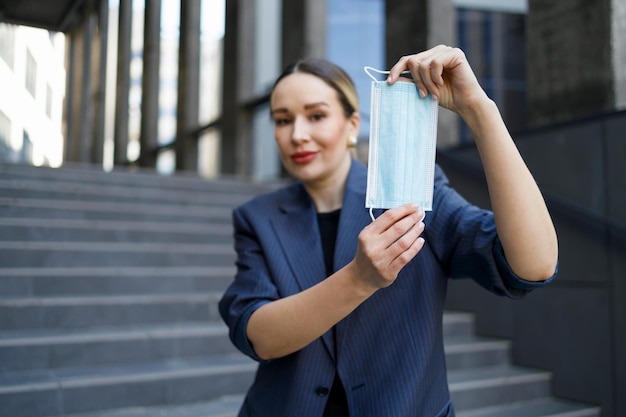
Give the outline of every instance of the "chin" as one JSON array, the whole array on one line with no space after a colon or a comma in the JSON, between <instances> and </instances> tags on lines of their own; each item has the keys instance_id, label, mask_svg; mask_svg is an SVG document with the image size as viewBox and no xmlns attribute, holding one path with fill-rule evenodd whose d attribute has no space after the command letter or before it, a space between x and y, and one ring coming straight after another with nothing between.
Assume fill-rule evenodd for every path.
<instances>
[{"instance_id":1,"label":"chin","mask_svg":"<svg viewBox=\"0 0 626 417\"><path fill-rule=\"evenodd\" d=\"M298 180L305 182L313 181L320 176L320 172L313 167L309 166L301 166L297 165L295 166L291 165L288 169L288 171L291 175L293 177Z\"/></svg>"}]
</instances>

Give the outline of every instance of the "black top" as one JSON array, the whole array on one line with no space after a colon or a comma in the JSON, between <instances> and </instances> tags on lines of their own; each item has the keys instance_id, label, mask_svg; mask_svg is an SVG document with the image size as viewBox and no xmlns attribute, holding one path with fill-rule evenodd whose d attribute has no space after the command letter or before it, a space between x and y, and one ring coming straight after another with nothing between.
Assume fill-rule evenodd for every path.
<instances>
[{"instance_id":1,"label":"black top","mask_svg":"<svg viewBox=\"0 0 626 417\"><path fill-rule=\"evenodd\" d=\"M334 271L334 252L341 209L327 213L318 213L317 218L320 232L325 264L326 274L329 277ZM337 373L336 374L328 398L323 417L349 417L349 413L346 394L342 383ZM333 336L335 330L333 327Z\"/></svg>"}]
</instances>

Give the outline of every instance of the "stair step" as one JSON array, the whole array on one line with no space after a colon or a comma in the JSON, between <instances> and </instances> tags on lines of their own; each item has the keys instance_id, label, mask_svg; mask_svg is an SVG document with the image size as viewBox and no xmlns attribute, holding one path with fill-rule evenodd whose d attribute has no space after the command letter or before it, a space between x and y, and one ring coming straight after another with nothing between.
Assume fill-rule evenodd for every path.
<instances>
[{"instance_id":1,"label":"stair step","mask_svg":"<svg viewBox=\"0 0 626 417\"><path fill-rule=\"evenodd\" d=\"M5 216L0 218L0 241L70 241L149 242L193 243L224 243L233 244L233 230L231 225L223 222L210 224L206 222L192 222L184 223L145 221L66 219L31 218L13 218Z\"/></svg>"},{"instance_id":2,"label":"stair step","mask_svg":"<svg viewBox=\"0 0 626 417\"><path fill-rule=\"evenodd\" d=\"M27 417L57 416L92 411L137 406L148 406L191 403L244 392L252 382L257 364L241 355L224 355L201 360L179 361L168 361L152 364L90 369L65 369L54 371L36 371L15 375L7 373L0 376L0 415Z\"/></svg>"},{"instance_id":3,"label":"stair step","mask_svg":"<svg viewBox=\"0 0 626 417\"><path fill-rule=\"evenodd\" d=\"M474 322L474 315L470 313L446 310L443 317L444 338L458 336L466 336L473 335L475 331Z\"/></svg>"},{"instance_id":4,"label":"stair step","mask_svg":"<svg viewBox=\"0 0 626 417\"><path fill-rule=\"evenodd\" d=\"M550 394L550 382L551 376L550 372L507 365L490 367L462 369L448 371L448 382L453 403L458 410L463 410L481 408L498 404L505 404L530 400L545 397Z\"/></svg>"},{"instance_id":5,"label":"stair step","mask_svg":"<svg viewBox=\"0 0 626 417\"><path fill-rule=\"evenodd\" d=\"M446 359L446 365L448 370L455 370L467 368L486 367L506 364L510 362L510 342L506 340L491 339L473 336L450 336L445 338L444 348Z\"/></svg>"},{"instance_id":6,"label":"stair step","mask_svg":"<svg viewBox=\"0 0 626 417\"><path fill-rule=\"evenodd\" d=\"M206 322L204 323L173 323L166 325L154 325L63 330L49 330L0 332L0 372L11 372L35 370L46 370L92 366L131 364L217 355L237 352L228 337L228 328L220 322Z\"/></svg>"},{"instance_id":7,"label":"stair step","mask_svg":"<svg viewBox=\"0 0 626 417\"><path fill-rule=\"evenodd\" d=\"M105 412L73 414L67 417L236 417L244 399L244 395L233 395L219 398L212 401L179 406L147 407L137 407L113 410ZM456 412L456 417L587 417L600 417L600 408L569 401L551 398L542 398L542 399L475 410Z\"/></svg>"},{"instance_id":8,"label":"stair step","mask_svg":"<svg viewBox=\"0 0 626 417\"><path fill-rule=\"evenodd\" d=\"M47 241L43 242L23 241L0 241L0 264L4 267L60 267L70 265L78 267L87 266L168 266L181 265L194 266L205 265L222 266L233 265L235 260L235 253L231 244L194 244L159 242L85 242Z\"/></svg>"},{"instance_id":9,"label":"stair step","mask_svg":"<svg viewBox=\"0 0 626 417\"><path fill-rule=\"evenodd\" d=\"M105 326L119 326L131 324L170 323L185 321L215 321L220 320L217 310L217 302L222 295L218 292L207 292L205 293L195 293L99 296L56 297L30 298L0 298L0 331L9 331L29 329L70 329Z\"/></svg>"},{"instance_id":10,"label":"stair step","mask_svg":"<svg viewBox=\"0 0 626 417\"><path fill-rule=\"evenodd\" d=\"M4 161L0 168L0 178L10 180L36 180L47 182L89 183L95 186L111 184L121 185L129 187L154 187L164 189L182 189L199 191L236 192L252 194L271 189L284 185L284 181L269 181L261 183L239 178L223 176L218 178L207 180L194 174L176 173L172 175L163 176L150 169L116 167L114 171L106 172L99 166L75 166L70 163L65 162L62 168L36 167L19 164L12 164Z\"/></svg>"},{"instance_id":11,"label":"stair step","mask_svg":"<svg viewBox=\"0 0 626 417\"><path fill-rule=\"evenodd\" d=\"M94 186L94 184L84 183L51 182L36 180L8 179L0 179L0 195L21 198L74 199L74 200L135 202L140 201L146 203L176 203L209 204L217 206L233 206L241 204L251 198L250 193L240 192L231 192L207 190L185 190L176 188L165 190L155 187L129 187L125 185L111 185L105 184Z\"/></svg>"},{"instance_id":12,"label":"stair step","mask_svg":"<svg viewBox=\"0 0 626 417\"><path fill-rule=\"evenodd\" d=\"M210 291L224 291L237 272L233 264L232 266L217 266L115 267L90 267L0 268L0 293L4 297L35 297L89 295L144 294L205 292Z\"/></svg>"},{"instance_id":13,"label":"stair step","mask_svg":"<svg viewBox=\"0 0 626 417\"><path fill-rule=\"evenodd\" d=\"M244 395L228 395L206 402L201 402L183 405L148 407L132 407L93 413L84 413L68 415L65 417L237 417L239 410L244 399Z\"/></svg>"},{"instance_id":14,"label":"stair step","mask_svg":"<svg viewBox=\"0 0 626 417\"><path fill-rule=\"evenodd\" d=\"M457 412L456 417L500 417L504 416L509 417L600 417L600 408L595 406L588 405L561 399L551 398L541 398L536 400L519 402L486 408Z\"/></svg>"},{"instance_id":15,"label":"stair step","mask_svg":"<svg viewBox=\"0 0 626 417\"><path fill-rule=\"evenodd\" d=\"M182 203L156 204L132 202L87 201L68 199L63 200L39 198L16 198L0 197L0 212L7 217L19 217L73 219L115 220L119 219L132 220L148 220L178 222L186 222L214 220L230 223L232 207L224 207Z\"/></svg>"}]
</instances>

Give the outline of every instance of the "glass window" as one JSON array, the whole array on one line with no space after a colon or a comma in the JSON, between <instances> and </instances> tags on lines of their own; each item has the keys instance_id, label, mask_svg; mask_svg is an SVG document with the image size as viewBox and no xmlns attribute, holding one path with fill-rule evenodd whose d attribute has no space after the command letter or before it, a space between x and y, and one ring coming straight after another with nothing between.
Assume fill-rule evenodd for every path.
<instances>
[{"instance_id":1,"label":"glass window","mask_svg":"<svg viewBox=\"0 0 626 417\"><path fill-rule=\"evenodd\" d=\"M27 51L26 73L25 86L26 88L34 98L36 97L37 75L37 64L33 56L30 51Z\"/></svg>"},{"instance_id":2,"label":"glass window","mask_svg":"<svg viewBox=\"0 0 626 417\"><path fill-rule=\"evenodd\" d=\"M4 143L7 144L9 143L11 126L11 122L9 118L1 111L0 112L0 143Z\"/></svg>"},{"instance_id":3,"label":"glass window","mask_svg":"<svg viewBox=\"0 0 626 417\"><path fill-rule=\"evenodd\" d=\"M29 134L25 131L23 133L23 140L21 154L21 160L24 162L32 163L33 149L33 145L30 138Z\"/></svg>"},{"instance_id":4,"label":"glass window","mask_svg":"<svg viewBox=\"0 0 626 417\"><path fill-rule=\"evenodd\" d=\"M46 115L51 119L52 119L53 105L53 91L49 84L48 86L47 84L46 93Z\"/></svg>"},{"instance_id":5,"label":"glass window","mask_svg":"<svg viewBox=\"0 0 626 417\"><path fill-rule=\"evenodd\" d=\"M10 140L11 122L9 118L0 110L0 160L9 160L11 156L11 149L9 145Z\"/></svg>"},{"instance_id":6,"label":"glass window","mask_svg":"<svg viewBox=\"0 0 626 417\"><path fill-rule=\"evenodd\" d=\"M328 25L326 47L328 59L342 67L350 76L355 84L359 98L361 121L361 137L367 138L369 133L370 91L371 80L363 70L363 66L372 66L379 69L385 69L385 0L329 0L327 4L327 19Z\"/></svg>"},{"instance_id":7,"label":"glass window","mask_svg":"<svg viewBox=\"0 0 626 417\"><path fill-rule=\"evenodd\" d=\"M0 23L0 58L11 68L13 68L14 57L15 39L15 27L12 25Z\"/></svg>"},{"instance_id":8,"label":"glass window","mask_svg":"<svg viewBox=\"0 0 626 417\"><path fill-rule=\"evenodd\" d=\"M525 14L458 8L457 14L458 45L464 50L481 84L489 96L497 102L508 128L513 132L525 129L527 125L526 96L525 27ZM461 142L468 142L472 140L470 131L465 125L461 123Z\"/></svg>"}]
</instances>

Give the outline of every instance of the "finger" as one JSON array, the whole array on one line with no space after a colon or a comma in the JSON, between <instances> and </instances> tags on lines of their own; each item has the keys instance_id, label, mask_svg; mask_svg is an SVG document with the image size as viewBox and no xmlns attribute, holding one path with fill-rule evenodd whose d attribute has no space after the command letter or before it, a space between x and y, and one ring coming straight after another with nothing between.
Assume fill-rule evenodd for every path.
<instances>
[{"instance_id":1,"label":"finger","mask_svg":"<svg viewBox=\"0 0 626 417\"><path fill-rule=\"evenodd\" d=\"M386 249L391 248L395 251L394 247L400 240L400 245L401 249L406 249L404 244L408 241L401 239L406 235L415 230L421 228L421 230L417 230L420 234L423 229L422 216L420 212L416 212L411 215L407 216L390 226L380 237L381 245ZM412 239L411 241L407 243L412 243Z\"/></svg>"},{"instance_id":2,"label":"finger","mask_svg":"<svg viewBox=\"0 0 626 417\"><path fill-rule=\"evenodd\" d=\"M391 84L395 83L400 76L401 73L407 69L407 64L408 60L413 56L408 55L400 58L396 64L392 67L388 75L387 80L387 84Z\"/></svg>"},{"instance_id":3,"label":"finger","mask_svg":"<svg viewBox=\"0 0 626 417\"><path fill-rule=\"evenodd\" d=\"M390 267L393 272L397 275L403 267L407 264L420 252L424 245L425 241L423 237L419 237L413 241L413 242L408 248L408 249L399 253L397 257L390 263Z\"/></svg>"},{"instance_id":4,"label":"finger","mask_svg":"<svg viewBox=\"0 0 626 417\"><path fill-rule=\"evenodd\" d=\"M437 85L433 82L431 74L431 66L430 62L425 62L427 63L420 62L415 68L413 72L417 74L414 78L421 97L424 98L430 94L431 94L436 98L438 98L439 90Z\"/></svg>"},{"instance_id":5,"label":"finger","mask_svg":"<svg viewBox=\"0 0 626 417\"><path fill-rule=\"evenodd\" d=\"M440 45L430 50L428 54L424 56L415 68L416 77L419 78L419 83L415 82L420 90L420 94L423 98L429 93L438 100L441 92L440 89L444 86L443 74L446 63L450 60L449 54L453 49L444 45Z\"/></svg>"},{"instance_id":6,"label":"finger","mask_svg":"<svg viewBox=\"0 0 626 417\"><path fill-rule=\"evenodd\" d=\"M444 45L439 45L432 48L421 52L416 54L408 55L401 57L396 64L392 67L388 76L387 81L390 85L391 84L395 83L398 79L403 71L410 70L409 62L417 63L425 60L429 60L430 55L437 53L441 50L447 48L449 48Z\"/></svg>"},{"instance_id":7,"label":"finger","mask_svg":"<svg viewBox=\"0 0 626 417\"><path fill-rule=\"evenodd\" d=\"M392 68L387 79L387 83L391 85L399 79L403 71L408 70L411 72L420 96L423 98L427 96L430 91L438 93L439 92L431 88L429 89L422 75L419 75L423 72L419 68L428 68L428 64L424 67L423 61L428 63L431 59L431 56L449 48L444 45L439 45L435 47L417 54L404 56L400 58L396 64Z\"/></svg>"},{"instance_id":8,"label":"finger","mask_svg":"<svg viewBox=\"0 0 626 417\"><path fill-rule=\"evenodd\" d=\"M383 231L388 229L391 225L396 222L402 218L415 212L419 210L419 206L413 203L409 203L393 208L387 210L382 214L373 222L369 225L375 230L377 230L382 233Z\"/></svg>"},{"instance_id":9,"label":"finger","mask_svg":"<svg viewBox=\"0 0 626 417\"><path fill-rule=\"evenodd\" d=\"M390 267L395 268L401 268L413 259L414 256L420 251L424 244L424 240L421 236L424 231L425 226L423 222L420 221L417 225L396 241L392 247L388 250L390 258Z\"/></svg>"},{"instance_id":10,"label":"finger","mask_svg":"<svg viewBox=\"0 0 626 417\"><path fill-rule=\"evenodd\" d=\"M394 258L398 256L403 252L409 249L418 237L423 233L424 229L424 223L420 221L408 230L393 243L389 248L390 253L392 254Z\"/></svg>"},{"instance_id":11,"label":"finger","mask_svg":"<svg viewBox=\"0 0 626 417\"><path fill-rule=\"evenodd\" d=\"M417 212L423 213L417 204L409 203L386 211L367 227L374 233L380 234L387 230L395 223L401 219Z\"/></svg>"}]
</instances>

